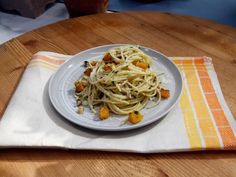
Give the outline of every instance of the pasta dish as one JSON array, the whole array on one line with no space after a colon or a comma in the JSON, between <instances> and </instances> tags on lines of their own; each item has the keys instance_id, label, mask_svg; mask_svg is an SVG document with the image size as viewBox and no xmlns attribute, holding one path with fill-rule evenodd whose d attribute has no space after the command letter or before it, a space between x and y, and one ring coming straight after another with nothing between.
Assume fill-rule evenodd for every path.
<instances>
[{"instance_id":1,"label":"pasta dish","mask_svg":"<svg viewBox=\"0 0 236 177\"><path fill-rule=\"evenodd\" d=\"M95 61L85 61L84 65L85 69L84 73L79 80L75 81L75 97L81 114L84 106L88 106L92 112L97 113L97 107L100 107L99 116L102 120L108 118L110 112L120 115L127 115L132 116L132 113L139 116L139 111L145 107L149 101L153 102L152 107L156 106L162 99L168 98L170 94L168 89L164 88L158 75L150 69L152 62L152 58L141 50L136 46L127 45L112 48L107 51L101 60Z\"/></svg>"}]
</instances>

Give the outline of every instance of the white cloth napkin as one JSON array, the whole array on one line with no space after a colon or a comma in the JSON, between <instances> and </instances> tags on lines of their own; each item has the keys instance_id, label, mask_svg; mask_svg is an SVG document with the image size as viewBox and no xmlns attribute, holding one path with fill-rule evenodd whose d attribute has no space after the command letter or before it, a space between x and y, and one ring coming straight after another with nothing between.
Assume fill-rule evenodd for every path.
<instances>
[{"instance_id":1,"label":"white cloth napkin","mask_svg":"<svg viewBox=\"0 0 236 177\"><path fill-rule=\"evenodd\" d=\"M67 121L55 111L50 102L48 94L48 82L50 77L62 62L72 56L63 55L50 52L39 52L33 56L32 60L26 69L16 90L10 101L8 106L0 122L0 148L17 147L63 148L76 149L81 149L115 151L138 152L142 153L163 152L187 151L209 149L223 149L225 146L221 138L220 143L220 147L208 146L204 142L204 136L200 131L201 145L191 145L191 140L182 111L179 104L162 120L146 127L135 130L124 132L99 132L86 129L73 124ZM234 119L223 98L217 78L214 70L209 70L208 72L217 91L217 95L220 101L229 123L235 139L236 124ZM231 149L235 148L236 144L232 145Z\"/></svg>"}]
</instances>

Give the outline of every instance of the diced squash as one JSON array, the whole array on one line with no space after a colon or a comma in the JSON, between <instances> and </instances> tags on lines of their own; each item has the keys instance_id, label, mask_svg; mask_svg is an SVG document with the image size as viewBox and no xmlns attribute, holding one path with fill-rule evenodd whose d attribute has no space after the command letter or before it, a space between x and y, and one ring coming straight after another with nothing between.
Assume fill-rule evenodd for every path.
<instances>
[{"instance_id":1,"label":"diced squash","mask_svg":"<svg viewBox=\"0 0 236 177\"><path fill-rule=\"evenodd\" d=\"M79 81L76 85L76 92L78 93L84 90L84 87L82 83L80 82Z\"/></svg>"},{"instance_id":2,"label":"diced squash","mask_svg":"<svg viewBox=\"0 0 236 177\"><path fill-rule=\"evenodd\" d=\"M161 97L165 99L169 97L170 95L170 91L162 88L160 91L161 93Z\"/></svg>"},{"instance_id":3,"label":"diced squash","mask_svg":"<svg viewBox=\"0 0 236 177\"><path fill-rule=\"evenodd\" d=\"M84 73L86 76L90 76L90 75L92 71L92 70L93 69L89 68L85 70Z\"/></svg>"},{"instance_id":4,"label":"diced squash","mask_svg":"<svg viewBox=\"0 0 236 177\"><path fill-rule=\"evenodd\" d=\"M100 108L99 115L100 119L103 120L108 118L109 116L109 112L110 112L107 106L103 106Z\"/></svg>"},{"instance_id":5,"label":"diced squash","mask_svg":"<svg viewBox=\"0 0 236 177\"><path fill-rule=\"evenodd\" d=\"M108 64L104 65L103 69L105 70L103 71L112 71L112 67Z\"/></svg>"},{"instance_id":6,"label":"diced squash","mask_svg":"<svg viewBox=\"0 0 236 177\"><path fill-rule=\"evenodd\" d=\"M149 67L149 64L148 63L140 62L136 62L135 65L136 66L141 68L145 70Z\"/></svg>"},{"instance_id":7,"label":"diced squash","mask_svg":"<svg viewBox=\"0 0 236 177\"><path fill-rule=\"evenodd\" d=\"M112 63L112 58L110 54L108 53L107 52L103 58L103 61L106 63Z\"/></svg>"},{"instance_id":8,"label":"diced squash","mask_svg":"<svg viewBox=\"0 0 236 177\"><path fill-rule=\"evenodd\" d=\"M92 66L96 66L97 62L98 61L93 61L90 63Z\"/></svg>"},{"instance_id":9,"label":"diced squash","mask_svg":"<svg viewBox=\"0 0 236 177\"><path fill-rule=\"evenodd\" d=\"M129 114L128 118L129 122L131 122L133 124L139 123L141 120L142 122L143 116L139 111L135 111L130 113Z\"/></svg>"}]
</instances>

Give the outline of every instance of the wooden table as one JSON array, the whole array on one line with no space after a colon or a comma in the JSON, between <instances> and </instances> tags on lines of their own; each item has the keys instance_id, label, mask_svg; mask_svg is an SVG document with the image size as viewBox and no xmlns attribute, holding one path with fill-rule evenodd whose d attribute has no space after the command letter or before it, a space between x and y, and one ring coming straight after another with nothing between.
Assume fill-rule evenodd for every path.
<instances>
[{"instance_id":1,"label":"wooden table","mask_svg":"<svg viewBox=\"0 0 236 177\"><path fill-rule=\"evenodd\" d=\"M236 115L236 29L200 19L175 15L159 13L148 13L141 12L137 13L124 13L104 14L92 16L88 16L67 20L38 29L21 36L6 43L0 46L0 111L2 115L5 108L14 90L25 67L34 53L41 50L53 51L68 54L74 54L91 47L113 43L127 43L138 44L153 48L169 56L201 56L205 55L213 58L213 62L226 100L234 116ZM34 177L49 176L137 176L157 176L166 177L195 176L236 177L236 153L231 151L225 152L220 151L162 154L151 154L147 155L141 154L119 153L88 151L80 151L16 149L9 149L7 150L0 150L0 176L8 177L9 176L23 177L30 176Z\"/></svg>"}]
</instances>

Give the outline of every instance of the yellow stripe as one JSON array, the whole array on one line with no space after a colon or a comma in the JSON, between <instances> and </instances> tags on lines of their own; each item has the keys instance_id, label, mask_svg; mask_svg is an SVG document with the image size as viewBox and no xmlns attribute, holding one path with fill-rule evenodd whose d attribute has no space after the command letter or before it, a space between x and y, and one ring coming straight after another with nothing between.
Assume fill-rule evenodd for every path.
<instances>
[{"instance_id":1,"label":"yellow stripe","mask_svg":"<svg viewBox=\"0 0 236 177\"><path fill-rule=\"evenodd\" d=\"M197 127L196 122L196 118L195 120L193 109L191 105L189 96L188 96L186 88L185 83L184 84L183 91L180 100L180 105L184 118L185 125L191 149L201 149L202 147L201 139L199 130ZM183 72L182 64L177 64L178 68ZM178 59L180 58L177 58L179 63L183 63ZM174 62L176 61L175 58L172 58Z\"/></svg>"},{"instance_id":2,"label":"yellow stripe","mask_svg":"<svg viewBox=\"0 0 236 177\"><path fill-rule=\"evenodd\" d=\"M194 70L192 71L186 69L184 65L183 64L183 68L185 72L188 86L190 92L191 98L194 104L195 110L198 118L199 124L200 127L205 141L206 147L207 148L218 148L220 147L220 143L218 138L216 130L211 119L210 114L203 97L201 90L200 85L198 81L196 73Z\"/></svg>"},{"instance_id":3,"label":"yellow stripe","mask_svg":"<svg viewBox=\"0 0 236 177\"><path fill-rule=\"evenodd\" d=\"M184 86L182 94L180 101L180 104L182 112L184 116L184 120L186 129L188 136L190 145L192 149L201 148L202 146L200 137L196 124L194 117L193 109L192 109L190 101L186 91L186 89Z\"/></svg>"},{"instance_id":4,"label":"yellow stripe","mask_svg":"<svg viewBox=\"0 0 236 177\"><path fill-rule=\"evenodd\" d=\"M44 60L39 59L35 59L31 61L30 64L43 63L48 65L54 67L58 68L60 65L61 64L55 64L48 62Z\"/></svg>"},{"instance_id":5,"label":"yellow stripe","mask_svg":"<svg viewBox=\"0 0 236 177\"><path fill-rule=\"evenodd\" d=\"M41 63L43 62L39 63L33 63L28 65L27 69L30 68L35 67L39 67L46 68L50 70L55 71L59 68L58 67L52 66L45 63Z\"/></svg>"}]
</instances>

